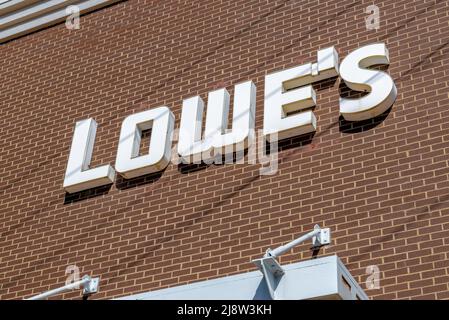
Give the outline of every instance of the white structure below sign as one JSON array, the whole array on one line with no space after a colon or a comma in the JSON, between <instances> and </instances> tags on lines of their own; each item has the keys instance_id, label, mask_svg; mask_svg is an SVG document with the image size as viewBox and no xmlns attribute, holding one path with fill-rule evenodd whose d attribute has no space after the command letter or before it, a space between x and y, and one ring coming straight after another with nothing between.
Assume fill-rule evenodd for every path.
<instances>
[{"instance_id":1,"label":"white structure below sign","mask_svg":"<svg viewBox=\"0 0 449 320\"><path fill-rule=\"evenodd\" d=\"M283 266L285 273L277 285L276 291L280 299L292 300L317 299L368 300L367 296L337 256L329 256ZM198 282L191 284L123 297L118 300L240 300L271 300L270 293L260 271L255 271L216 279Z\"/></svg>"}]
</instances>

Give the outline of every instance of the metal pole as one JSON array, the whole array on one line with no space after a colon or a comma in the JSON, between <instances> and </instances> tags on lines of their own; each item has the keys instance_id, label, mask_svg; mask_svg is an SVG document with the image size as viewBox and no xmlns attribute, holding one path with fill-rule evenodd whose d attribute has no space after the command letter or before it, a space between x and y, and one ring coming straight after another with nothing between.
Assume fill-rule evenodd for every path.
<instances>
[{"instance_id":1,"label":"metal pole","mask_svg":"<svg viewBox=\"0 0 449 320\"><path fill-rule=\"evenodd\" d=\"M42 300L51 296L71 290L80 288L80 286L84 288L91 280L91 277L87 276L85 276L80 280L69 284L62 287L51 290L35 296L31 297L25 300Z\"/></svg>"},{"instance_id":2,"label":"metal pole","mask_svg":"<svg viewBox=\"0 0 449 320\"><path fill-rule=\"evenodd\" d=\"M269 249L265 255L265 257L278 257L286 252L290 250L297 245L312 238L317 235L321 232L321 228L317 225L315 225L314 230L292 241L273 250Z\"/></svg>"}]
</instances>

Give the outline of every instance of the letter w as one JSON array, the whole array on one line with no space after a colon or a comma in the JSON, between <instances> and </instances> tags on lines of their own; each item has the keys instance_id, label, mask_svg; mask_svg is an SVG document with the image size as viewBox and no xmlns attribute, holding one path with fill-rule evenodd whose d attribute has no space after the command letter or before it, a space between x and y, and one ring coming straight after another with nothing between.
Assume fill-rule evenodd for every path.
<instances>
[{"instance_id":1,"label":"letter w","mask_svg":"<svg viewBox=\"0 0 449 320\"><path fill-rule=\"evenodd\" d=\"M181 158L183 163L201 163L201 159L205 162L217 160L221 161L221 156L231 152L244 150L250 146L254 140L255 110L256 88L252 81L249 81L236 85L234 91L234 105L232 125L232 130L228 130L228 120L230 95L225 88L214 91L208 93L207 111L204 136L202 138L202 125L204 106L203 100L198 96L187 99L183 101L178 143L178 153Z\"/></svg>"}]
</instances>

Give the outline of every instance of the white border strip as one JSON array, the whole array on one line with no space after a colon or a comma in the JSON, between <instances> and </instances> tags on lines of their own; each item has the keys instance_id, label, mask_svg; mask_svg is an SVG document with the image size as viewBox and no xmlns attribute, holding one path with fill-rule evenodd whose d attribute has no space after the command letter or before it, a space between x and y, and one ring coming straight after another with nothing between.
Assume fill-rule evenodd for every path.
<instances>
[{"instance_id":1,"label":"white border strip","mask_svg":"<svg viewBox=\"0 0 449 320\"><path fill-rule=\"evenodd\" d=\"M67 15L66 10L66 6L64 8L42 15L12 26L8 28L1 30L0 28L0 43L13 39L32 32L58 23L66 19ZM87 13L94 10L119 1L121 0L87 0L89 1L84 1L77 4L80 10L81 14ZM53 1L49 1L43 4L53 3ZM68 5L73 1L67 1Z\"/></svg>"},{"instance_id":2,"label":"white border strip","mask_svg":"<svg viewBox=\"0 0 449 320\"><path fill-rule=\"evenodd\" d=\"M20 9L38 2L42 2L39 0L10 0L8 1L0 4L0 15L3 15L12 11L15 11Z\"/></svg>"},{"instance_id":3,"label":"white border strip","mask_svg":"<svg viewBox=\"0 0 449 320\"><path fill-rule=\"evenodd\" d=\"M17 10L6 15L0 16L0 30L20 23L33 18L55 10L62 7L66 8L69 4L70 5L80 1L78 0L53 0L31 5L20 10Z\"/></svg>"}]
</instances>

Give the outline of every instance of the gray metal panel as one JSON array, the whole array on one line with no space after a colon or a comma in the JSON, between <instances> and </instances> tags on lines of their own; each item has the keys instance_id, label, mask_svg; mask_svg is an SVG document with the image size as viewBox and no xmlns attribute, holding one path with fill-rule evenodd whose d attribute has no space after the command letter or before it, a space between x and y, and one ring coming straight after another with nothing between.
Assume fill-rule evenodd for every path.
<instances>
[{"instance_id":1,"label":"gray metal panel","mask_svg":"<svg viewBox=\"0 0 449 320\"><path fill-rule=\"evenodd\" d=\"M344 265L337 256L338 268L338 280L339 291L342 296L344 295L345 300L365 300L369 299L366 294ZM350 286L349 291L347 286L344 282L343 277Z\"/></svg>"},{"instance_id":2,"label":"gray metal panel","mask_svg":"<svg viewBox=\"0 0 449 320\"><path fill-rule=\"evenodd\" d=\"M285 273L277 288L277 294L280 299L298 300L303 299L355 299L356 295L361 299L367 299L366 295L349 273L336 255L305 261L283 266ZM151 300L155 299L190 300L269 300L270 296L260 270L246 273L169 288L118 298L126 300ZM342 281L342 274L350 285L350 290Z\"/></svg>"}]
</instances>

